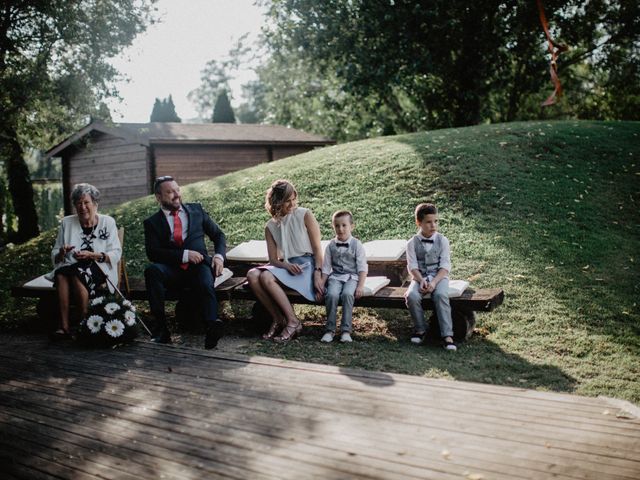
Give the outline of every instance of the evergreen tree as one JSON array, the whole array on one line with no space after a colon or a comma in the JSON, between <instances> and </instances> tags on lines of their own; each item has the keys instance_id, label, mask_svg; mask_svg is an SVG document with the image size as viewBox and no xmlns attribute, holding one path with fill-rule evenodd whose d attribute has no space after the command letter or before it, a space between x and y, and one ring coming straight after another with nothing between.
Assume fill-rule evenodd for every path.
<instances>
[{"instance_id":1,"label":"evergreen tree","mask_svg":"<svg viewBox=\"0 0 640 480\"><path fill-rule=\"evenodd\" d=\"M214 108L212 120L213 123L236 123L236 119L227 94L226 90L222 90L218 96Z\"/></svg>"},{"instance_id":2,"label":"evergreen tree","mask_svg":"<svg viewBox=\"0 0 640 480\"><path fill-rule=\"evenodd\" d=\"M161 100L156 97L150 118L150 122L181 122L181 118L177 114L175 110L175 105L170 94L169 97Z\"/></svg>"}]
</instances>

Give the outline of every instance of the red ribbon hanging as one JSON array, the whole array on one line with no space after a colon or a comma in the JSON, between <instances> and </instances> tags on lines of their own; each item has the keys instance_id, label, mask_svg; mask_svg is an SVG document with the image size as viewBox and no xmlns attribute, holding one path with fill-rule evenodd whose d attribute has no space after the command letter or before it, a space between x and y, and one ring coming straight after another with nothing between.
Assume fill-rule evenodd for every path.
<instances>
[{"instance_id":1,"label":"red ribbon hanging","mask_svg":"<svg viewBox=\"0 0 640 480\"><path fill-rule=\"evenodd\" d=\"M538 8L540 20L548 42L548 49L551 54L550 71L551 80L554 86L554 90L550 96L542 103L543 107L549 106L555 104L558 98L562 95L563 91L559 77L557 73L557 59L560 53L569 50L566 45L557 44L552 38L549 31L548 24L544 11L542 0L536 0Z\"/></svg>"}]
</instances>

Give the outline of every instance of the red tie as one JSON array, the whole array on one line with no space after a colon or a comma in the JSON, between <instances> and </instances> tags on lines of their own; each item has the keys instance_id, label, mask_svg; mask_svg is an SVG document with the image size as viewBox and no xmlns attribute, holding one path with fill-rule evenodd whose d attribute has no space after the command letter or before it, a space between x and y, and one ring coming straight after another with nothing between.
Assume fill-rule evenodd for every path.
<instances>
[{"instance_id":1,"label":"red tie","mask_svg":"<svg viewBox=\"0 0 640 480\"><path fill-rule=\"evenodd\" d=\"M175 244L179 247L183 246L182 227L182 223L177 211L172 211L171 214L174 219L174 231L173 236ZM181 263L180 266L181 269L186 270L188 267L188 263Z\"/></svg>"}]
</instances>

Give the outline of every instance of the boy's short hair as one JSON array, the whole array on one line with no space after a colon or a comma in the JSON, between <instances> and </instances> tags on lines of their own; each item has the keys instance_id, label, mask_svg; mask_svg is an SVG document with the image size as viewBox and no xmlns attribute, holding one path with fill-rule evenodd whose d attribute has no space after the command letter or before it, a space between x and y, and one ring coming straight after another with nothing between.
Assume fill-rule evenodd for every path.
<instances>
[{"instance_id":1,"label":"boy's short hair","mask_svg":"<svg viewBox=\"0 0 640 480\"><path fill-rule=\"evenodd\" d=\"M426 215L433 214L437 215L438 213L437 207L433 204L429 203L422 203L417 205L415 209L415 219L420 223Z\"/></svg>"},{"instance_id":2,"label":"boy's short hair","mask_svg":"<svg viewBox=\"0 0 640 480\"><path fill-rule=\"evenodd\" d=\"M351 212L347 210L339 210L335 212L334 212L332 216L332 225L335 224L336 219L340 217L347 216L349 217L349 220L352 225L354 223L353 218L353 216Z\"/></svg>"}]
</instances>

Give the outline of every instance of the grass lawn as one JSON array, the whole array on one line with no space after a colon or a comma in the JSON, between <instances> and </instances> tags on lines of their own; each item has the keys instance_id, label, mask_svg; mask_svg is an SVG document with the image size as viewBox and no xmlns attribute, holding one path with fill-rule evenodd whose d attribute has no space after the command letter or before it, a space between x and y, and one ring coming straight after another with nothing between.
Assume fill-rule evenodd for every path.
<instances>
[{"instance_id":1,"label":"grass lawn","mask_svg":"<svg viewBox=\"0 0 640 480\"><path fill-rule=\"evenodd\" d=\"M637 303L640 296L640 123L567 121L514 123L435 131L361 141L319 150L182 188L185 201L200 201L223 227L230 243L262 238L267 215L263 207L265 190L274 178L287 177L298 186L301 205L311 208L320 222L324 239L331 235L330 216L338 207L353 210L357 236L362 240L410 237L414 233L413 208L418 201L431 200L440 207L440 231L452 241L453 278L469 280L474 287L502 287L506 293L505 303L495 312L479 314L475 336L453 355L434 347L414 347L407 342L412 323L406 311L357 309L354 319L354 345L320 345L324 313L322 308L299 307L307 333L286 347L256 340L244 344L242 352L351 367L584 394L613 396L640 403L640 310ZM33 302L9 299L8 286L49 269L49 253L56 232L50 230L30 242L7 251L0 257L3 273L0 319L6 331L33 320ZM126 230L126 253L129 275L141 275L146 261L143 245L142 220L157 208L154 199L150 197L119 206L110 212ZM248 305L227 306L224 312L233 330L248 317Z\"/></svg>"}]
</instances>

